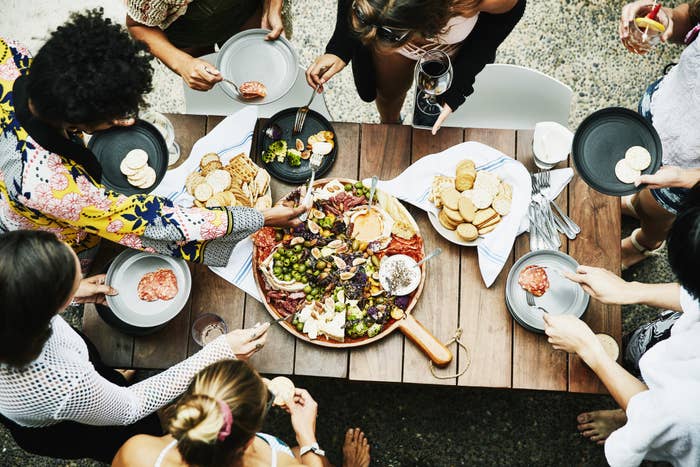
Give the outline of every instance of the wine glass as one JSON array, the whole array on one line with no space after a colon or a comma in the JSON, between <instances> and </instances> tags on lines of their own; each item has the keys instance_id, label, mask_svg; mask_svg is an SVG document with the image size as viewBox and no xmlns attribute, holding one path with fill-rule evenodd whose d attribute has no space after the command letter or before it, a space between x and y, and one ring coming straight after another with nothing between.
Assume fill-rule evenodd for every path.
<instances>
[{"instance_id":1,"label":"wine glass","mask_svg":"<svg viewBox=\"0 0 700 467\"><path fill-rule=\"evenodd\" d=\"M446 53L438 50L432 50L423 54L417 63L415 69L415 80L420 91L416 98L417 105L420 111L428 115L439 115L442 109L441 105L437 103L436 97L446 92L449 88L452 82L453 76L453 71L450 58Z\"/></svg>"},{"instance_id":2,"label":"wine glass","mask_svg":"<svg viewBox=\"0 0 700 467\"><path fill-rule=\"evenodd\" d=\"M218 315L211 313L205 313L200 316L193 322L191 334L195 342L200 346L204 346L223 334L228 333L228 327L223 319Z\"/></svg>"}]
</instances>

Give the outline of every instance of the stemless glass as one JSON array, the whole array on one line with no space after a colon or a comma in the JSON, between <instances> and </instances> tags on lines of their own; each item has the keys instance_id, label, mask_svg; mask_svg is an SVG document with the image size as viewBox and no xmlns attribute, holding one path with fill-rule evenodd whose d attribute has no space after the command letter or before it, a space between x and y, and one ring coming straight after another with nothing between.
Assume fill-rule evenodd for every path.
<instances>
[{"instance_id":1,"label":"stemless glass","mask_svg":"<svg viewBox=\"0 0 700 467\"><path fill-rule=\"evenodd\" d=\"M216 314L210 313L205 313L197 318L193 323L191 333L194 340L199 346L204 346L223 334L228 333L228 328L224 320Z\"/></svg>"},{"instance_id":2,"label":"stemless glass","mask_svg":"<svg viewBox=\"0 0 700 467\"><path fill-rule=\"evenodd\" d=\"M662 32L656 30L650 27L640 27L634 20L629 23L629 37L626 43L633 48L637 54L643 55L650 51L653 47L659 43ZM657 12L656 21L662 24L667 29L670 20L662 8ZM640 7L638 11L635 19L646 16L653 9L654 3Z\"/></svg>"},{"instance_id":3,"label":"stemless glass","mask_svg":"<svg viewBox=\"0 0 700 467\"><path fill-rule=\"evenodd\" d=\"M442 109L435 98L448 90L452 82L453 76L453 72L450 58L446 53L438 50L432 50L423 54L417 63L415 69L415 78L419 92L416 98L416 102L420 111L427 115L439 115Z\"/></svg>"}]
</instances>

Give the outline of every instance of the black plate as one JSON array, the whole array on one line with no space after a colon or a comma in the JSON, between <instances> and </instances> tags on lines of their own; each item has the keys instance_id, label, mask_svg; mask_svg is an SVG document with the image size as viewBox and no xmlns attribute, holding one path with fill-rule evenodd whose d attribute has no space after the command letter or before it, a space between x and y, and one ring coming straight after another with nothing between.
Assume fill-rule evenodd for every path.
<instances>
[{"instance_id":1,"label":"black plate","mask_svg":"<svg viewBox=\"0 0 700 467\"><path fill-rule=\"evenodd\" d=\"M95 133L89 141L88 145L102 166L102 185L114 191L125 195L146 194L153 190L162 180L166 172L168 164L168 151L166 143L160 131L154 125L142 120L138 120L134 125L126 127L115 127L102 132ZM121 173L120 164L129 151L134 149L143 149L148 155L148 164L156 171L156 181L151 187L143 189L134 186L129 183L126 176Z\"/></svg>"},{"instance_id":2,"label":"black plate","mask_svg":"<svg viewBox=\"0 0 700 467\"><path fill-rule=\"evenodd\" d=\"M579 126L574 136L572 147L572 155L578 173L587 184L596 190L607 195L622 196L635 193L643 188L621 182L615 175L615 164L625 156L625 152L632 146L642 146L651 153L651 165L641 173L646 174L654 173L660 168L662 157L662 147L658 134L651 124L639 114L628 109L619 107L612 107L597 111L587 117Z\"/></svg>"},{"instance_id":3,"label":"black plate","mask_svg":"<svg viewBox=\"0 0 700 467\"><path fill-rule=\"evenodd\" d=\"M261 126L256 151L259 156L274 140L264 134L267 127L276 123L282 130L281 139L286 140L289 148L295 148L295 141L298 137L306 145L308 137L321 131L331 131L335 134L333 151L323 157L320 168L316 171L316 178L322 178L331 168L335 160L338 150L337 135L328 120L316 111L309 109L302 132L292 136L292 131L298 108L294 107L282 110L270 118L266 126ZM291 167L287 161L282 163L275 161L266 164L259 158L259 163L263 165L273 177L285 182L293 184L303 183L310 178L311 172L309 166L309 160L302 159L300 167Z\"/></svg>"}]
</instances>

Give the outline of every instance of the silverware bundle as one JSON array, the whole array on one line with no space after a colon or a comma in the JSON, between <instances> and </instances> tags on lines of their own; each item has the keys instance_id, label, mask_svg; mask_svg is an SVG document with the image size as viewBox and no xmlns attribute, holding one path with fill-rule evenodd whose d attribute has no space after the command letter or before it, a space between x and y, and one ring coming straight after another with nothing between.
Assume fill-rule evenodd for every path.
<instances>
[{"instance_id":1,"label":"silverware bundle","mask_svg":"<svg viewBox=\"0 0 700 467\"><path fill-rule=\"evenodd\" d=\"M532 185L532 200L528 212L528 216L530 223L530 247L531 251L546 249L558 250L561 245L559 231L569 238L573 240L580 231L579 226L565 214L562 210L554 201L550 201L547 195L550 187L550 171L543 171L531 175Z\"/></svg>"}]
</instances>

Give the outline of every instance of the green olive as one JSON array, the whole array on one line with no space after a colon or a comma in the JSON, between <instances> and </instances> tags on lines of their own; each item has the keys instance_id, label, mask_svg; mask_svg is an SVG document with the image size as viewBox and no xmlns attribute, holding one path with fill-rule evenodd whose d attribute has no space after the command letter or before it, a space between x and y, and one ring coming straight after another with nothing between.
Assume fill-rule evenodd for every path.
<instances>
[{"instance_id":1,"label":"green olive","mask_svg":"<svg viewBox=\"0 0 700 467\"><path fill-rule=\"evenodd\" d=\"M318 270L322 270L326 268L326 262L321 260L319 260L316 265L316 269Z\"/></svg>"},{"instance_id":2,"label":"green olive","mask_svg":"<svg viewBox=\"0 0 700 467\"><path fill-rule=\"evenodd\" d=\"M311 293L312 289L310 285L309 287L308 285L304 287L303 291L307 294Z\"/></svg>"},{"instance_id":3,"label":"green olive","mask_svg":"<svg viewBox=\"0 0 700 467\"><path fill-rule=\"evenodd\" d=\"M294 246L294 252L298 253L299 252L302 250L302 246L299 244L298 244Z\"/></svg>"},{"instance_id":4,"label":"green olive","mask_svg":"<svg viewBox=\"0 0 700 467\"><path fill-rule=\"evenodd\" d=\"M355 188L361 189L364 186L362 182L360 181L359 181L354 184Z\"/></svg>"},{"instance_id":5,"label":"green olive","mask_svg":"<svg viewBox=\"0 0 700 467\"><path fill-rule=\"evenodd\" d=\"M284 281L291 281L292 279L291 275L289 274L285 274L283 278Z\"/></svg>"},{"instance_id":6,"label":"green olive","mask_svg":"<svg viewBox=\"0 0 700 467\"><path fill-rule=\"evenodd\" d=\"M295 266L298 266L298 270L303 273L304 272L306 271L306 267L305 264L295 264Z\"/></svg>"},{"instance_id":7,"label":"green olive","mask_svg":"<svg viewBox=\"0 0 700 467\"><path fill-rule=\"evenodd\" d=\"M353 187L351 184L345 184L344 188L346 192L347 191L351 191Z\"/></svg>"}]
</instances>

